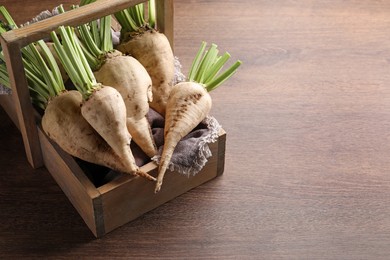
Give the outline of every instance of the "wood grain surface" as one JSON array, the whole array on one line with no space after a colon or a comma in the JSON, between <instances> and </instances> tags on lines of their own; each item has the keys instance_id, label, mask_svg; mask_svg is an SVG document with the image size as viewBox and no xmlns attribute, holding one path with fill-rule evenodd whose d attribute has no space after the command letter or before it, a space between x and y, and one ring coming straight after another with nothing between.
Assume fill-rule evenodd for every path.
<instances>
[{"instance_id":1,"label":"wood grain surface","mask_svg":"<svg viewBox=\"0 0 390 260\"><path fill-rule=\"evenodd\" d=\"M212 112L227 132L226 160L224 175L195 189L127 224L100 239L95 239L58 186L45 169L32 170L26 159L20 133L0 108L0 259L15 259L20 257L118 259L325 259L389 259L390 249L390 1L326 0L282 0L278 1L264 0L221 1L213 0L175 0L175 54L181 59L185 73L202 40L217 43L221 51L228 50L234 59L241 59L244 63L237 74L223 86L211 93L214 101ZM37 0L26 1L2 0L0 4L5 5L20 23L44 9L50 9L61 1ZM62 1L66 5L73 1Z\"/></svg>"}]
</instances>

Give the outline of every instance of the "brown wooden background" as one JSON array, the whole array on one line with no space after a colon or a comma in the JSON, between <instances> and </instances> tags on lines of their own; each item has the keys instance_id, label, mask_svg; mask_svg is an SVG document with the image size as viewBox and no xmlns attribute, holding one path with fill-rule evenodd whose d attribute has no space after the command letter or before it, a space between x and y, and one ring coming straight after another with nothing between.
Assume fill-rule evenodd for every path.
<instances>
[{"instance_id":1,"label":"brown wooden background","mask_svg":"<svg viewBox=\"0 0 390 260\"><path fill-rule=\"evenodd\" d=\"M201 41L216 42L221 50L228 50L234 59L242 59L244 64L238 73L223 86L213 92L214 107L212 112L228 133L225 172L223 176L191 191L107 235L101 239L96 240L60 189L45 169L32 170L26 160L20 134L0 108L0 258L37 257L54 258L126 258L283 259L388 259L390 252L390 1L324 0L281 0L205 1L175 0L175 54L181 59L185 73ZM5 5L20 23L44 9L50 9L60 3L69 4L79 1L19 0L1 0L0 4Z\"/></svg>"}]
</instances>

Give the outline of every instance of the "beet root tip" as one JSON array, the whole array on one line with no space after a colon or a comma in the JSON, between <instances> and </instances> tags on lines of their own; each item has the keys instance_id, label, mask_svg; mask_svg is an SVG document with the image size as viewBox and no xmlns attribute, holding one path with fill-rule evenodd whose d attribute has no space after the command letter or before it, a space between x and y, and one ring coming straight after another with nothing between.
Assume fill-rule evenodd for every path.
<instances>
[{"instance_id":1,"label":"beet root tip","mask_svg":"<svg viewBox=\"0 0 390 260\"><path fill-rule=\"evenodd\" d=\"M148 180L155 182L156 182L156 178L145 172L140 170L138 170L134 173L137 175L147 179Z\"/></svg>"},{"instance_id":2,"label":"beet root tip","mask_svg":"<svg viewBox=\"0 0 390 260\"><path fill-rule=\"evenodd\" d=\"M162 184L162 180L157 180L157 182L155 188L155 193L158 193L161 189Z\"/></svg>"}]
</instances>

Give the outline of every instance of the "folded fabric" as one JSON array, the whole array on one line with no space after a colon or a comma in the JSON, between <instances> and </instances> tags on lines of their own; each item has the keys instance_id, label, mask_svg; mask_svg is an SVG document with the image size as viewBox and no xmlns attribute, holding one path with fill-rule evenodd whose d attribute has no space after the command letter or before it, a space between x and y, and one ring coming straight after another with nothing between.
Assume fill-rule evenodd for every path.
<instances>
[{"instance_id":1,"label":"folded fabric","mask_svg":"<svg viewBox=\"0 0 390 260\"><path fill-rule=\"evenodd\" d=\"M202 169L207 162L208 158L212 155L210 150L208 144L217 141L219 132L221 127L215 118L211 116L207 116L195 129L181 140L176 147L171 159L169 166L169 169L187 175L195 175ZM158 150L158 155L157 155L151 159L157 163L160 162L164 139L164 118L160 115L152 110L151 109L148 115L151 125L153 134Z\"/></svg>"},{"instance_id":2,"label":"folded fabric","mask_svg":"<svg viewBox=\"0 0 390 260\"><path fill-rule=\"evenodd\" d=\"M221 127L221 126L213 116L207 116L195 129L181 140L176 147L169 166L169 169L188 176L196 174L200 172L212 154L209 148L208 144L217 141ZM152 133L157 147L158 147L158 154L152 158L152 161L159 163L164 142L164 118L152 109L151 108L148 114L148 119L152 129ZM95 185L99 186L120 177L122 174L112 170L103 176L98 176L92 173L88 175L95 184ZM131 148L137 165L141 166L151 161L151 160L140 148L133 140L131 143Z\"/></svg>"},{"instance_id":3,"label":"folded fabric","mask_svg":"<svg viewBox=\"0 0 390 260\"><path fill-rule=\"evenodd\" d=\"M6 87L1 84L0 85L0 95L6 95L11 94L11 89Z\"/></svg>"}]
</instances>

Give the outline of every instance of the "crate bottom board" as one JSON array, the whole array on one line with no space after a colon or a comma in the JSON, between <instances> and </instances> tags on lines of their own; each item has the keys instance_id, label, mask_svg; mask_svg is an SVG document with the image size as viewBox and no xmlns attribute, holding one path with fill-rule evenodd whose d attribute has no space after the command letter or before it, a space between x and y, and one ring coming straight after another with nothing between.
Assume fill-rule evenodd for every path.
<instances>
[{"instance_id":1,"label":"crate bottom board","mask_svg":"<svg viewBox=\"0 0 390 260\"><path fill-rule=\"evenodd\" d=\"M96 237L100 237L109 232L133 220L147 212L204 183L222 174L224 169L226 133L222 130L217 142L208 145L213 155L208 161L203 170L194 176L185 176L176 172L172 172L168 171L165 176L162 190L155 195L154 190L155 183L136 176L124 175L97 188L85 174L74 159L69 155L63 151L45 135L39 127L39 135L44 163L47 169L86 223L89 228ZM153 161L140 168L153 176L157 176L157 166Z\"/></svg>"}]
</instances>

